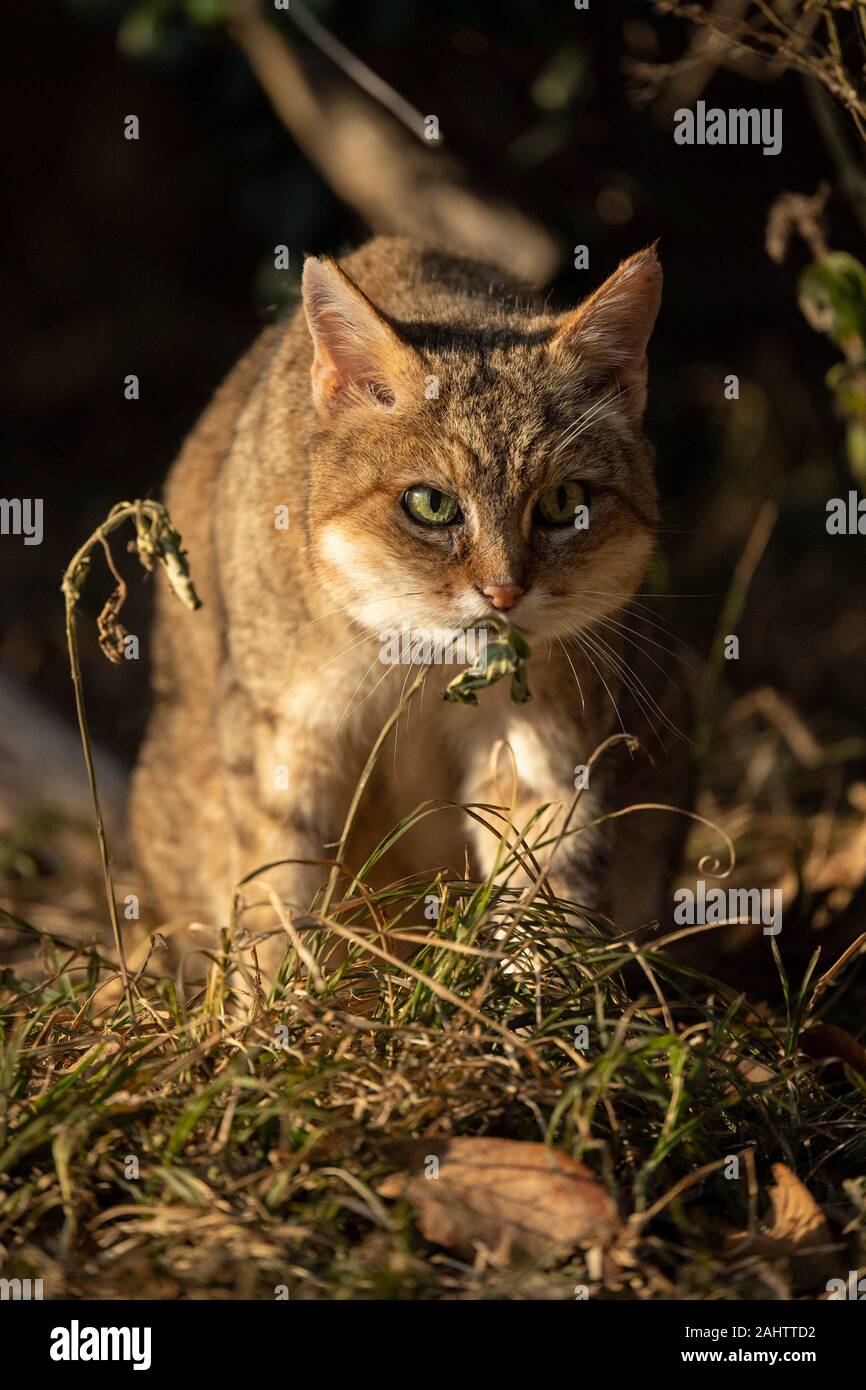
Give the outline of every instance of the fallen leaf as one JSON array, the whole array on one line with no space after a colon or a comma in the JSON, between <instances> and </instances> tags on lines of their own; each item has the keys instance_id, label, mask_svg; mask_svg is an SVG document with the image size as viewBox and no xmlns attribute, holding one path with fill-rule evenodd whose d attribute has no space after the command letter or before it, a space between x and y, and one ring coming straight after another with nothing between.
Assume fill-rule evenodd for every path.
<instances>
[{"instance_id":1,"label":"fallen leaf","mask_svg":"<svg viewBox=\"0 0 866 1390\"><path fill-rule=\"evenodd\" d=\"M821 1024L810 1028L801 1033L798 1042L799 1049L814 1060L837 1059L845 1063L857 1072L866 1075L866 1048L848 1032L834 1025Z\"/></svg>"},{"instance_id":2,"label":"fallen leaf","mask_svg":"<svg viewBox=\"0 0 866 1390\"><path fill-rule=\"evenodd\" d=\"M744 1057L736 1063L736 1069L743 1079L756 1086L772 1080L776 1074L772 1068L752 1057ZM727 1089L731 1092L735 1091L736 1087L731 1083Z\"/></svg>"},{"instance_id":3,"label":"fallen leaf","mask_svg":"<svg viewBox=\"0 0 866 1390\"><path fill-rule=\"evenodd\" d=\"M771 1170L776 1184L769 1189L773 1221L767 1235L768 1239L786 1244L795 1250L826 1243L832 1239L831 1233L824 1214L806 1187L794 1173L784 1164L775 1164Z\"/></svg>"},{"instance_id":4,"label":"fallen leaf","mask_svg":"<svg viewBox=\"0 0 866 1390\"><path fill-rule=\"evenodd\" d=\"M388 1153L406 1164L407 1171L389 1176L377 1189L382 1197L407 1199L417 1210L420 1229L426 1238L473 1260L482 1245L500 1262L562 1258L580 1245L604 1245L611 1239L619 1225L615 1203L586 1167L558 1151L539 1143L472 1137L445 1139L425 1139L389 1146Z\"/></svg>"},{"instance_id":5,"label":"fallen leaf","mask_svg":"<svg viewBox=\"0 0 866 1390\"><path fill-rule=\"evenodd\" d=\"M799 1290L824 1282L830 1274L836 1273L837 1258L833 1233L822 1210L800 1179L785 1164L775 1164L771 1170L776 1184L770 1187L771 1218L762 1232L736 1234L730 1238L729 1247L736 1255L749 1254L767 1257L793 1257L789 1267L792 1285Z\"/></svg>"}]
</instances>

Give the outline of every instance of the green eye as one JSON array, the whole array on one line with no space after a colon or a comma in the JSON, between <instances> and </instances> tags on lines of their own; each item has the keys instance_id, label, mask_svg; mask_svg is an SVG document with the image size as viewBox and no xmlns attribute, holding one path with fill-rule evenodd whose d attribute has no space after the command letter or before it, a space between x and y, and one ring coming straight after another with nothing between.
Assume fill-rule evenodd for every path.
<instances>
[{"instance_id":1,"label":"green eye","mask_svg":"<svg viewBox=\"0 0 866 1390\"><path fill-rule=\"evenodd\" d=\"M436 489L427 486L419 485L408 489L403 498L404 507L412 519L421 524L432 527L450 525L460 518L459 508L455 499Z\"/></svg>"},{"instance_id":2,"label":"green eye","mask_svg":"<svg viewBox=\"0 0 866 1390\"><path fill-rule=\"evenodd\" d=\"M573 481L565 481L543 494L537 503L535 515L535 520L543 525L552 526L574 525L576 508L586 503L587 497L586 489L580 483Z\"/></svg>"}]
</instances>

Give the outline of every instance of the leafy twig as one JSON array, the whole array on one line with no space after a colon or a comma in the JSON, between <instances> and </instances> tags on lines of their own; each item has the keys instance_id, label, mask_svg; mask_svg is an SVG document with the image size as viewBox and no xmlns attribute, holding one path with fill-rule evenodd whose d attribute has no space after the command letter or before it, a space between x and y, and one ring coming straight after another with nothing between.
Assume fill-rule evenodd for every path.
<instances>
[{"instance_id":1,"label":"leafy twig","mask_svg":"<svg viewBox=\"0 0 866 1390\"><path fill-rule=\"evenodd\" d=\"M524 665L531 654L531 649L522 634L504 619L491 617L484 620L488 626L493 626L498 635L496 640L486 645L486 663L484 667L475 664L452 679L442 694L446 701L478 705L476 691L491 686L507 675L511 675L511 700L519 704L528 702L531 698Z\"/></svg>"}]
</instances>

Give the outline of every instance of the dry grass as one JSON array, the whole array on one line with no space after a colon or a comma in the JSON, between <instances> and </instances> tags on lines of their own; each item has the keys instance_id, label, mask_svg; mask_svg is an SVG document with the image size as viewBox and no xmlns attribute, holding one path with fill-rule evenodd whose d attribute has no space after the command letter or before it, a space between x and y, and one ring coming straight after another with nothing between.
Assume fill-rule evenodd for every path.
<instances>
[{"instance_id":1,"label":"dry grass","mask_svg":"<svg viewBox=\"0 0 866 1390\"><path fill-rule=\"evenodd\" d=\"M797 1052L802 1031L820 1018L852 1023L862 943L823 979L814 964L805 979L786 980L781 1007L754 1007L742 994L673 959L658 928L626 941L573 905L437 876L338 901L325 917L301 923L307 964L290 951L280 988L239 1012L229 1007L231 957L214 959L208 987L187 1002L149 966L135 983L137 1026L96 948L61 944L56 933L39 932L39 979L6 970L0 993L3 1104L0 1113L0 1242L7 1252L4 1272L43 1276L49 1296L270 1297L284 1284L293 1298L569 1298L580 1282L594 1294L623 1298L820 1296L827 1273L806 1289L789 1251L729 1254L729 1234L757 1228L771 1162L790 1166L832 1216L832 1273L860 1267L866 1252L866 1132L862 1120L865 1079L850 1069L841 1077ZM423 1241L405 1204L388 1205L375 1193L378 1182L395 1168L393 1140L456 1134L543 1140L588 1163L615 1198L630 1235L627 1255L587 1266L582 1255L554 1269L498 1267L483 1249L472 1267ZM437 895L440 918L409 964L372 957ZM741 1155L741 1177L728 1181L717 1165L728 1154ZM334 970L322 962L349 933L348 959ZM574 1048L576 1025L588 1025L589 1047Z\"/></svg>"}]
</instances>

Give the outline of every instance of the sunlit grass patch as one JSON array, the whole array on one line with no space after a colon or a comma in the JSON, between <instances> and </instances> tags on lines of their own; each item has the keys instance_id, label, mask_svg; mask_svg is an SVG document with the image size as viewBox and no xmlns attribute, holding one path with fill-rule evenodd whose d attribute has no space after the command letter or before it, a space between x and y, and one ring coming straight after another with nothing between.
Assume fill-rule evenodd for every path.
<instances>
[{"instance_id":1,"label":"sunlit grass patch","mask_svg":"<svg viewBox=\"0 0 866 1390\"><path fill-rule=\"evenodd\" d=\"M231 1004L232 959L216 956L206 988L182 1002L172 980L146 970L134 983L135 1021L122 995L106 1012L102 984L109 972L93 953L67 949L43 936L45 979L35 985L5 973L0 998L3 1106L0 1115L0 1234L8 1269L44 1277L49 1294L271 1298L281 1285L294 1297L572 1297L575 1284L608 1297L779 1297L800 1288L791 1252L730 1254L727 1241L763 1218L771 1163L786 1163L834 1217L835 1264L842 1273L862 1262L866 1153L863 1077L850 1067L839 1076L797 1051L803 1029L832 1014L861 958L856 950L831 977L786 982L786 1007L756 1010L745 997L677 963L652 928L624 939L572 903L437 875L341 899L325 914L296 920L306 959L290 948L278 987L239 1006ZM497 1265L482 1248L473 1264L423 1240L406 1203L383 1201L376 1187L395 1167L395 1141L453 1135L489 1135L544 1142L585 1163L617 1203L623 1226L610 1250L581 1252L551 1268ZM427 940L406 922L433 899L441 905ZM392 955L400 935L416 950L407 962ZM338 944L346 958L328 965Z\"/></svg>"}]
</instances>

